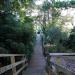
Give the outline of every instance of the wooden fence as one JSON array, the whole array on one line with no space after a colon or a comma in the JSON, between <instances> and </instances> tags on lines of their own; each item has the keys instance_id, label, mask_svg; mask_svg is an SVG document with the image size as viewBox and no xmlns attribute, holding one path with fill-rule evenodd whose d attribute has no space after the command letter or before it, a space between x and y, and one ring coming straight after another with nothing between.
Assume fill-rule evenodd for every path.
<instances>
[{"instance_id":1,"label":"wooden fence","mask_svg":"<svg viewBox=\"0 0 75 75\"><path fill-rule=\"evenodd\" d=\"M50 70L52 70L52 66L54 66L56 68L57 72L62 72L63 74L58 74L58 73L54 75L75 75L75 67L74 70L72 68L70 68L70 66L69 67L66 67L66 66L68 63L66 65L61 65L64 64L64 63L61 64L60 62L64 61L62 59L66 59L67 60L68 59L68 60L72 60L75 61L75 53L49 53L49 55L47 56L47 61L48 61L48 63L51 63L47 65L50 67L48 69L49 69L49 74L48 75L51 75L51 73L52 71L50 71ZM59 62L56 63L56 62L54 62L57 59L60 60ZM54 58L55 57L55 59L51 61L52 56ZM61 58L63 58L61 59ZM61 59L61 60L60 60ZM59 63L60 63L60 64ZM75 66L75 65L74 66ZM73 67L73 66L72 67Z\"/></svg>"},{"instance_id":2,"label":"wooden fence","mask_svg":"<svg viewBox=\"0 0 75 75\"><path fill-rule=\"evenodd\" d=\"M0 68L0 75L10 70L12 70L12 72L13 74L11 75L17 75L28 65L27 60L24 54L0 54L0 58L3 57L10 57L11 64L4 66ZM15 59L15 57L21 57L21 60L16 62ZM22 67L18 70L15 68L20 65L22 64Z\"/></svg>"}]
</instances>

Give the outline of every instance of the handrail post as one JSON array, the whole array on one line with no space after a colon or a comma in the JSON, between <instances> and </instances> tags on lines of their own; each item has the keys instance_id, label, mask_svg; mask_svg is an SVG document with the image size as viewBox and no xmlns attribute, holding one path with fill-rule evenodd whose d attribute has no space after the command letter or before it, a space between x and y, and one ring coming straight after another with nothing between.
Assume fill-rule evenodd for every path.
<instances>
[{"instance_id":1,"label":"handrail post","mask_svg":"<svg viewBox=\"0 0 75 75\"><path fill-rule=\"evenodd\" d=\"M25 57L25 56L23 56L22 58L24 61ZM25 61L23 64L24 67L25 63Z\"/></svg>"},{"instance_id":2,"label":"handrail post","mask_svg":"<svg viewBox=\"0 0 75 75\"><path fill-rule=\"evenodd\" d=\"M22 58L22 60L25 60L26 59L24 55ZM21 65L24 66L25 66L25 62ZM23 72L21 72L21 75L23 75Z\"/></svg>"},{"instance_id":3,"label":"handrail post","mask_svg":"<svg viewBox=\"0 0 75 75\"><path fill-rule=\"evenodd\" d=\"M52 65L50 63L50 59L51 57L48 53L47 56L47 65L48 71L48 75L51 75L52 73L51 68L52 70Z\"/></svg>"},{"instance_id":4,"label":"handrail post","mask_svg":"<svg viewBox=\"0 0 75 75\"><path fill-rule=\"evenodd\" d=\"M14 64L15 62L15 56L11 56L10 59L11 57L11 64ZM16 67L13 67L12 70L13 75L16 73Z\"/></svg>"}]
</instances>

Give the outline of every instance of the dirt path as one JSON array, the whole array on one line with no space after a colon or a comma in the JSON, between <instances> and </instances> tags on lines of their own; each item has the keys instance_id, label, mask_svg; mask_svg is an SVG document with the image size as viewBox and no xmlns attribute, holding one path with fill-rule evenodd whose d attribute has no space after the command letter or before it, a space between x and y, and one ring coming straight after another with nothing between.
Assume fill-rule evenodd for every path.
<instances>
[{"instance_id":1,"label":"dirt path","mask_svg":"<svg viewBox=\"0 0 75 75\"><path fill-rule=\"evenodd\" d=\"M35 48L34 46L34 51L31 61L30 65L27 70L23 72L23 75L45 75L45 61L42 50L42 46L40 34L37 34L36 39Z\"/></svg>"}]
</instances>

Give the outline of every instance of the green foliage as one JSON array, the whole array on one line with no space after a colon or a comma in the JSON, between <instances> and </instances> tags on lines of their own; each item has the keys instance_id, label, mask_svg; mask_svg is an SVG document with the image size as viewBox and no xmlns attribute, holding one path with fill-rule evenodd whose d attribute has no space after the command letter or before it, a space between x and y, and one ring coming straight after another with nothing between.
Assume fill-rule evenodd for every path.
<instances>
[{"instance_id":1,"label":"green foliage","mask_svg":"<svg viewBox=\"0 0 75 75\"><path fill-rule=\"evenodd\" d=\"M71 0L70 3L71 5L75 5L75 1L73 0Z\"/></svg>"},{"instance_id":2,"label":"green foliage","mask_svg":"<svg viewBox=\"0 0 75 75\"><path fill-rule=\"evenodd\" d=\"M55 42L59 41L59 40L61 37L61 32L59 28L55 27L51 27L48 31L49 35L49 40L53 42L51 43Z\"/></svg>"},{"instance_id":3,"label":"green foliage","mask_svg":"<svg viewBox=\"0 0 75 75\"><path fill-rule=\"evenodd\" d=\"M71 33L68 39L63 42L63 45L68 49L74 52L75 52L75 28L73 29L72 29Z\"/></svg>"},{"instance_id":4,"label":"green foliage","mask_svg":"<svg viewBox=\"0 0 75 75\"><path fill-rule=\"evenodd\" d=\"M62 26L63 28L62 24L63 26L62 21L59 16L60 16L60 14L59 10L53 7L53 9L52 13L53 11L52 16L52 21L50 21L47 25L46 23L45 27L44 26L43 24L43 28L44 28L46 28L44 29L43 30L44 36L44 41L45 45L47 43L54 45L56 46L54 46L49 48L49 52L65 52L65 47L63 45L63 41L67 39L67 32L65 31L64 33L62 30Z\"/></svg>"},{"instance_id":5,"label":"green foliage","mask_svg":"<svg viewBox=\"0 0 75 75\"><path fill-rule=\"evenodd\" d=\"M25 7L25 9L26 9L28 5L29 5L32 0L11 0L13 1L9 0L6 0L4 5L4 0L3 1L1 0L0 3L2 3L2 5L0 5L0 9L1 7L0 12L0 44L1 50L0 48L1 52L0 53L19 53L19 54L23 53L26 54L26 55L29 60L33 51L33 46L34 34L33 25L32 21L33 22L32 18L28 17L25 15L25 11L20 10ZM2 51L3 49L3 52Z\"/></svg>"},{"instance_id":6,"label":"green foliage","mask_svg":"<svg viewBox=\"0 0 75 75\"><path fill-rule=\"evenodd\" d=\"M60 16L60 11L58 9L54 8L52 10L52 15L53 19L56 19L58 17ZM55 18L55 17L56 17L56 18Z\"/></svg>"},{"instance_id":7,"label":"green foliage","mask_svg":"<svg viewBox=\"0 0 75 75\"><path fill-rule=\"evenodd\" d=\"M5 48L1 47L0 48L0 53L3 54L3 53L8 54L8 52Z\"/></svg>"},{"instance_id":8,"label":"green foliage","mask_svg":"<svg viewBox=\"0 0 75 75\"><path fill-rule=\"evenodd\" d=\"M45 11L46 11L50 8L54 8L52 7L59 8L64 8L73 7L75 4L75 0L67 1L63 1L57 0L59 1L51 0L51 2L50 2L47 0L45 1L44 2L42 7L44 12Z\"/></svg>"},{"instance_id":9,"label":"green foliage","mask_svg":"<svg viewBox=\"0 0 75 75\"><path fill-rule=\"evenodd\" d=\"M43 21L42 30L44 35L43 36L44 44L48 44L46 43L51 44L56 46L54 46L49 48L49 52L67 52L68 50L66 49L71 49L69 50L74 51L75 47L74 48L75 42L75 27L72 31L70 29L64 27L65 22L71 22L72 18L72 17L67 16L63 17L60 15L60 10L61 12L62 8L68 9L67 8L71 7L75 7L75 1L74 0L68 1L64 1L56 0L58 1L52 0L50 1L52 2L48 2L48 0L47 0L43 3L42 7L42 11L43 9L44 15ZM49 23L48 21L50 20L46 20L46 16L48 18L49 14L50 13L47 11L51 10L52 21L51 19ZM48 15L46 15L44 14L48 14ZM61 11L60 9L61 7ZM69 32L71 31L71 32L71 33ZM68 35L70 34L70 36Z\"/></svg>"},{"instance_id":10,"label":"green foliage","mask_svg":"<svg viewBox=\"0 0 75 75\"><path fill-rule=\"evenodd\" d=\"M57 8L65 8L69 7L70 4L69 3L64 1L62 2L58 1L60 2L55 2L54 6Z\"/></svg>"},{"instance_id":11,"label":"green foliage","mask_svg":"<svg viewBox=\"0 0 75 75\"><path fill-rule=\"evenodd\" d=\"M56 52L56 47L51 47L48 49L49 53Z\"/></svg>"},{"instance_id":12,"label":"green foliage","mask_svg":"<svg viewBox=\"0 0 75 75\"><path fill-rule=\"evenodd\" d=\"M50 2L46 1L45 0L42 6L42 10L44 11L48 11L48 9L49 9L51 5Z\"/></svg>"}]
</instances>

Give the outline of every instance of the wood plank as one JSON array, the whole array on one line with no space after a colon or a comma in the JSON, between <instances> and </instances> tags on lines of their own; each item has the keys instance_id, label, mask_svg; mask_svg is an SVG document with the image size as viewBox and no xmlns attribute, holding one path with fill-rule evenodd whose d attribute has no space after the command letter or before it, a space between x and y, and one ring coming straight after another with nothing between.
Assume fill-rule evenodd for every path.
<instances>
[{"instance_id":1,"label":"wood plank","mask_svg":"<svg viewBox=\"0 0 75 75\"><path fill-rule=\"evenodd\" d=\"M75 56L75 53L49 53L50 56Z\"/></svg>"},{"instance_id":2,"label":"wood plank","mask_svg":"<svg viewBox=\"0 0 75 75\"><path fill-rule=\"evenodd\" d=\"M14 67L19 65L25 62L27 60L25 59L23 60L22 60L13 64L8 65L0 68L0 74L1 74L13 68Z\"/></svg>"},{"instance_id":3,"label":"wood plank","mask_svg":"<svg viewBox=\"0 0 75 75\"><path fill-rule=\"evenodd\" d=\"M0 54L0 57L4 57L15 56L25 56L25 54Z\"/></svg>"},{"instance_id":4,"label":"wood plank","mask_svg":"<svg viewBox=\"0 0 75 75\"><path fill-rule=\"evenodd\" d=\"M11 60L11 64L14 64L15 62L15 56L11 56L10 58ZM13 75L16 73L16 66L14 67L12 67L12 71Z\"/></svg>"},{"instance_id":5,"label":"wood plank","mask_svg":"<svg viewBox=\"0 0 75 75\"><path fill-rule=\"evenodd\" d=\"M14 75L18 75L28 64L26 64L18 70Z\"/></svg>"},{"instance_id":6,"label":"wood plank","mask_svg":"<svg viewBox=\"0 0 75 75\"><path fill-rule=\"evenodd\" d=\"M0 68L0 74L1 74L11 69L12 69L13 64L6 66Z\"/></svg>"},{"instance_id":7,"label":"wood plank","mask_svg":"<svg viewBox=\"0 0 75 75\"><path fill-rule=\"evenodd\" d=\"M56 67L61 69L59 70L63 70L61 71L71 73L74 75L75 75L75 71L74 71L70 69L65 67L65 66L60 65L51 61L49 61L55 65L53 66L57 66Z\"/></svg>"}]
</instances>

